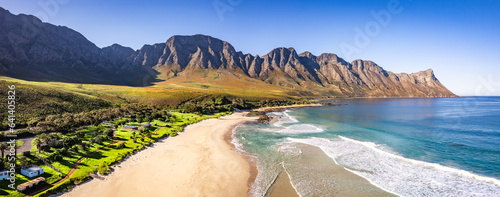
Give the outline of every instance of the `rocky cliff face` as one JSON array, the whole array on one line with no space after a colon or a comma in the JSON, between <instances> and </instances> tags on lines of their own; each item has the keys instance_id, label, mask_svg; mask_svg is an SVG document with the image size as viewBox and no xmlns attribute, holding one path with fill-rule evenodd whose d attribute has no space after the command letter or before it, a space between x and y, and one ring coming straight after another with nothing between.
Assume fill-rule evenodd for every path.
<instances>
[{"instance_id":1,"label":"rocky cliff face","mask_svg":"<svg viewBox=\"0 0 500 197\"><path fill-rule=\"evenodd\" d=\"M192 36L172 36L165 44L147 45L132 55L129 59L138 65L153 67L157 69L165 68L171 72L181 73L185 70L194 69L225 69L241 71L251 78L256 78L268 83L295 88L308 84L314 84L327 92L332 85L341 95L356 96L393 96L416 97L446 97L455 95L444 87L435 76L431 69L413 74L396 74L386 70L371 61L356 60L350 63L331 53L324 53L319 56L315 56L309 52L299 54L292 48L278 48L261 57L234 51L234 47L224 41L206 35L196 35Z\"/></svg>"},{"instance_id":2,"label":"rocky cliff face","mask_svg":"<svg viewBox=\"0 0 500 197\"><path fill-rule=\"evenodd\" d=\"M22 15L15 16L0 8L0 73L12 77L31 80L54 80L84 83L101 83L146 85L160 73L168 77L176 77L186 71L200 69L221 70L242 73L247 77L258 79L264 82L297 90L311 92L317 95L360 96L442 97L456 96L444 87L434 75L433 71L429 70L411 74L396 74L385 70L372 61L356 60L350 63L331 53L326 53L316 56L308 52L299 54L292 48L277 48L261 57L237 52L232 45L224 41L206 35L182 36L173 36L164 43L145 45L137 51L117 44L100 49L79 33L68 28L44 23L32 16ZM34 32L30 34L27 30Z\"/></svg>"},{"instance_id":3,"label":"rocky cliff face","mask_svg":"<svg viewBox=\"0 0 500 197\"><path fill-rule=\"evenodd\" d=\"M70 82L93 83L126 84L132 85L137 83L148 74L143 68L129 64L126 60L134 51L130 48L123 47L119 45L114 45L101 49L88 40L81 34L73 30L66 27L44 23L34 16L24 15L14 15L0 7L0 73L12 77L29 80L50 80Z\"/></svg>"}]
</instances>

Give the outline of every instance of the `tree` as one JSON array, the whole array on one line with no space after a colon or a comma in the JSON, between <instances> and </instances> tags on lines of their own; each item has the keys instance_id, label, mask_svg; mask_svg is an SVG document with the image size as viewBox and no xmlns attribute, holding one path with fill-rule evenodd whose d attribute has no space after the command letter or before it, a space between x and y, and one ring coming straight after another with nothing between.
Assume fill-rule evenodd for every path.
<instances>
[{"instance_id":1,"label":"tree","mask_svg":"<svg viewBox=\"0 0 500 197\"><path fill-rule=\"evenodd\" d=\"M83 151L81 152L85 151L85 147L82 145L79 144L74 146L76 146L76 151Z\"/></svg>"},{"instance_id":2,"label":"tree","mask_svg":"<svg viewBox=\"0 0 500 197\"><path fill-rule=\"evenodd\" d=\"M142 115L138 115L136 118L136 121L139 123L143 122L143 120L144 120Z\"/></svg>"},{"instance_id":3,"label":"tree","mask_svg":"<svg viewBox=\"0 0 500 197\"><path fill-rule=\"evenodd\" d=\"M60 149L59 149L58 153L62 155L68 155L69 151L69 149L65 147L64 147Z\"/></svg>"},{"instance_id":4,"label":"tree","mask_svg":"<svg viewBox=\"0 0 500 197\"><path fill-rule=\"evenodd\" d=\"M58 161L62 160L63 156L62 158L61 152L62 151L59 150L55 151L55 152L48 155L47 159L51 161Z\"/></svg>"},{"instance_id":5,"label":"tree","mask_svg":"<svg viewBox=\"0 0 500 197\"><path fill-rule=\"evenodd\" d=\"M95 143L100 144L101 144L105 141L105 137L101 135L99 135L94 138Z\"/></svg>"},{"instance_id":6,"label":"tree","mask_svg":"<svg viewBox=\"0 0 500 197\"><path fill-rule=\"evenodd\" d=\"M77 145L74 145L67 150L74 152L78 152L78 148Z\"/></svg>"},{"instance_id":7,"label":"tree","mask_svg":"<svg viewBox=\"0 0 500 197\"><path fill-rule=\"evenodd\" d=\"M40 147L42 143L40 139L40 137L38 137L33 140L34 145L37 147L39 154L41 150L40 151L41 147Z\"/></svg>"},{"instance_id":8,"label":"tree","mask_svg":"<svg viewBox=\"0 0 500 197\"><path fill-rule=\"evenodd\" d=\"M0 149L2 153L1 152L2 157L2 161L4 158L4 150L8 149L8 145L5 143L0 143Z\"/></svg>"},{"instance_id":9,"label":"tree","mask_svg":"<svg viewBox=\"0 0 500 197\"><path fill-rule=\"evenodd\" d=\"M151 116L146 116L143 120L146 122L151 122L152 120Z\"/></svg>"},{"instance_id":10,"label":"tree","mask_svg":"<svg viewBox=\"0 0 500 197\"><path fill-rule=\"evenodd\" d=\"M72 137L67 137L63 139L63 146L67 148L68 148L78 143L79 140L78 137L74 136L70 136Z\"/></svg>"},{"instance_id":11,"label":"tree","mask_svg":"<svg viewBox=\"0 0 500 197\"><path fill-rule=\"evenodd\" d=\"M85 135L85 131L83 130L79 130L74 133L79 137L84 137Z\"/></svg>"},{"instance_id":12,"label":"tree","mask_svg":"<svg viewBox=\"0 0 500 197\"><path fill-rule=\"evenodd\" d=\"M109 129L106 129L103 131L104 135L105 135L109 137L113 137L113 130L108 128Z\"/></svg>"},{"instance_id":13,"label":"tree","mask_svg":"<svg viewBox=\"0 0 500 197\"><path fill-rule=\"evenodd\" d=\"M88 150L91 146L92 145L86 142L82 142L81 144L83 148L83 152L84 151Z\"/></svg>"},{"instance_id":14,"label":"tree","mask_svg":"<svg viewBox=\"0 0 500 197\"><path fill-rule=\"evenodd\" d=\"M109 169L109 167L107 163L105 162L98 167L98 171L100 175L105 175Z\"/></svg>"},{"instance_id":15,"label":"tree","mask_svg":"<svg viewBox=\"0 0 500 197\"><path fill-rule=\"evenodd\" d=\"M21 165L22 166L28 165L27 164L27 160L25 156L20 156L18 159Z\"/></svg>"},{"instance_id":16,"label":"tree","mask_svg":"<svg viewBox=\"0 0 500 197\"><path fill-rule=\"evenodd\" d=\"M41 118L39 117L34 117L30 119L27 124L28 124L28 127L31 127L36 126L39 121L41 121Z\"/></svg>"},{"instance_id":17,"label":"tree","mask_svg":"<svg viewBox=\"0 0 500 197\"><path fill-rule=\"evenodd\" d=\"M124 142L120 142L117 146L119 148L124 148L125 147L125 143Z\"/></svg>"},{"instance_id":18,"label":"tree","mask_svg":"<svg viewBox=\"0 0 500 197\"><path fill-rule=\"evenodd\" d=\"M45 133L43 133L38 136L40 137L38 137L41 142L44 143L48 144L50 140L48 135Z\"/></svg>"}]
</instances>

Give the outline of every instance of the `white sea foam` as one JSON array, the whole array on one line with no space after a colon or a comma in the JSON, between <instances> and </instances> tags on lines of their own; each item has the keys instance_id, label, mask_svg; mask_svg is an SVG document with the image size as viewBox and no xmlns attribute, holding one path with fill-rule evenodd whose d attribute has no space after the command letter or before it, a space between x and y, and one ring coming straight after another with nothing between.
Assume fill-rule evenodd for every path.
<instances>
[{"instance_id":1,"label":"white sea foam","mask_svg":"<svg viewBox=\"0 0 500 197\"><path fill-rule=\"evenodd\" d=\"M291 112L288 110L281 112L273 112L268 115L271 115L275 117L279 120L272 125L279 127L283 126L283 124L294 123L299 121L294 117L289 115L288 112Z\"/></svg>"},{"instance_id":2,"label":"white sea foam","mask_svg":"<svg viewBox=\"0 0 500 197\"><path fill-rule=\"evenodd\" d=\"M256 165L258 172L256 179L250 186L250 191L247 196L253 197L257 197L264 196L269 189L272 184L272 181L275 180L279 173L278 169L273 168L273 166L268 163L263 161L262 158L245 150L242 140L246 143L252 143L247 141L244 137L240 140L236 137L237 129L242 125L238 125L233 129L232 134L232 144L234 144L237 153L250 157L251 159Z\"/></svg>"},{"instance_id":3,"label":"white sea foam","mask_svg":"<svg viewBox=\"0 0 500 197\"><path fill-rule=\"evenodd\" d=\"M320 148L337 163L353 173L363 177L378 187L390 192L403 196L500 196L500 180L495 179L474 174L470 172L452 168L436 164L410 159L381 150L377 144L359 141L344 137L336 139L315 138L303 139L288 138L289 141L294 142L309 144Z\"/></svg>"},{"instance_id":4,"label":"white sea foam","mask_svg":"<svg viewBox=\"0 0 500 197\"><path fill-rule=\"evenodd\" d=\"M237 128L241 125L237 125L232 131L231 138L232 138L231 143L235 146L236 150L236 152L238 152L240 154L251 155L245 151L243 145L240 141L235 135L236 135L236 132Z\"/></svg>"},{"instance_id":5,"label":"white sea foam","mask_svg":"<svg viewBox=\"0 0 500 197\"><path fill-rule=\"evenodd\" d=\"M323 129L311 124L295 124L282 128L272 128L264 129L264 131L271 132L281 133L286 134L297 134L316 133L320 133L324 131L324 129Z\"/></svg>"},{"instance_id":6,"label":"white sea foam","mask_svg":"<svg viewBox=\"0 0 500 197\"><path fill-rule=\"evenodd\" d=\"M278 146L278 151L287 155L296 156L297 156L303 153L302 152L294 143L287 142L289 143L279 143Z\"/></svg>"},{"instance_id":7,"label":"white sea foam","mask_svg":"<svg viewBox=\"0 0 500 197\"><path fill-rule=\"evenodd\" d=\"M274 128L270 128L264 129L261 131L272 132L287 134L293 134L314 133L319 133L324 131L325 130L317 126L310 124L292 124L299 122L296 118L288 114L289 110L282 112L273 112L268 114L274 117L279 119L278 120L278 121L273 124Z\"/></svg>"}]
</instances>

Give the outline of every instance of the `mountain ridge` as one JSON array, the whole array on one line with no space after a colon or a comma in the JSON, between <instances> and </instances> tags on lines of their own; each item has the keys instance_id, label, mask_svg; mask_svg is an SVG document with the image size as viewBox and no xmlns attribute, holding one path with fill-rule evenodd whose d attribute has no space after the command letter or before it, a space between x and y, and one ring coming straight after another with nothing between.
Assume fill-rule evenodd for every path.
<instances>
[{"instance_id":1,"label":"mountain ridge","mask_svg":"<svg viewBox=\"0 0 500 197\"><path fill-rule=\"evenodd\" d=\"M147 86L162 79L167 81L180 75L189 75L190 70L211 70L221 73L228 73L223 71L230 71L236 77L248 77L292 91L307 92L314 96L385 97L443 97L456 96L438 81L432 69L409 74L388 72L372 61L358 60L348 62L333 53L322 53L318 57L307 51L299 54L294 48L278 47L261 56L248 54L236 50L230 43L213 37L200 34L189 36L176 35L169 38L166 42L146 45L137 50L117 44L100 48L88 40L81 34L69 28L41 22L37 17L26 15L14 15L4 9L0 9L0 73L6 76L30 80L60 81L78 83L93 83ZM37 33L34 37L25 34L23 27L31 25ZM12 35L25 38L13 43Z\"/></svg>"}]
</instances>

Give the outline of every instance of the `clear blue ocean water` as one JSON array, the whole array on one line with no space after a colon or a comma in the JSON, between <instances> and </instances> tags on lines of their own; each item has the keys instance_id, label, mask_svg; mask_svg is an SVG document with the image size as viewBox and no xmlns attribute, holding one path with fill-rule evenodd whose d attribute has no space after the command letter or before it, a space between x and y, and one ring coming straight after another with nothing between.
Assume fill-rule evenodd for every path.
<instances>
[{"instance_id":1,"label":"clear blue ocean water","mask_svg":"<svg viewBox=\"0 0 500 197\"><path fill-rule=\"evenodd\" d=\"M319 147L340 166L368 180L374 185L387 191L403 196L500 196L500 97L463 97L457 98L405 99L356 99L334 101L341 106L310 107L269 114L280 119L277 123L271 124L248 123L237 127L235 131L235 143L244 151L254 156L258 161L259 175L252 189L256 195L263 195L267 188L282 166L293 170L293 158L302 153L293 144L301 143ZM320 182L314 178L308 178L303 171L287 170L296 189L303 197L317 194L310 188L321 183L326 189L330 183L326 178ZM327 189L321 195L329 195Z\"/></svg>"}]
</instances>

